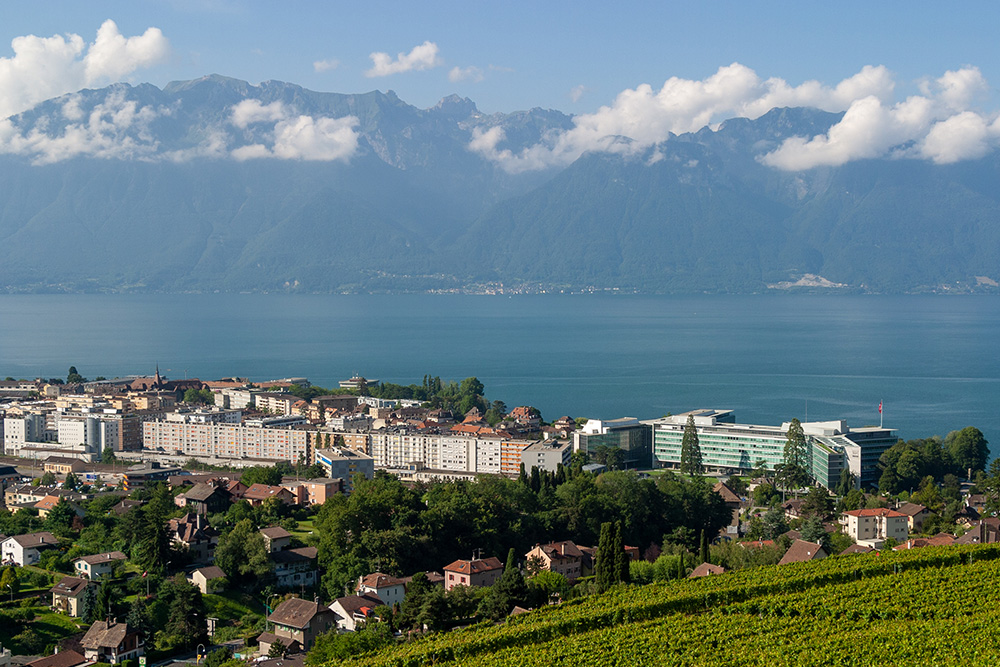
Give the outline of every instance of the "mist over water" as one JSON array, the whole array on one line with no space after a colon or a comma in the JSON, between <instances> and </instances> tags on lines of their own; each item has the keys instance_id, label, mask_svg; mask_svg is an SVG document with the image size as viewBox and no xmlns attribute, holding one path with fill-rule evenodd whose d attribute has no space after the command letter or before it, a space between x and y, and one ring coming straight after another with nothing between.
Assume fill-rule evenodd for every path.
<instances>
[{"instance_id":1,"label":"mist over water","mask_svg":"<svg viewBox=\"0 0 1000 667\"><path fill-rule=\"evenodd\" d=\"M986 296L827 296L823 295L663 296L536 295L532 296L394 295L155 295L0 295L0 377L64 377L71 364L87 377L152 373L156 363L171 378L241 376L256 380L303 375L323 387L356 374L402 384L420 383L425 373L456 380L475 375L485 384L488 398L537 406L548 421L565 414L575 417L655 417L701 407L733 408L740 422L774 424L796 417L805 420L845 419L852 426L879 424L878 403L884 400L884 423L905 438L924 437L974 424L1000 449L1000 299Z\"/></svg>"}]
</instances>

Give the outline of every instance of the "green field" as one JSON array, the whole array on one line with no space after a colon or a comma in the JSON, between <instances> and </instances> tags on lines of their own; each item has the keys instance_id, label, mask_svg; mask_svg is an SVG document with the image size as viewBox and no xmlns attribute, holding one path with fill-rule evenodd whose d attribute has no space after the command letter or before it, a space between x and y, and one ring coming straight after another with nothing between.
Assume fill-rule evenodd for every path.
<instances>
[{"instance_id":1,"label":"green field","mask_svg":"<svg viewBox=\"0 0 1000 667\"><path fill-rule=\"evenodd\" d=\"M1000 604L1000 545L928 548L897 553L839 556L817 562L760 568L699 579L640 586L620 586L600 596L584 598L513 618L501 626L486 625L432 636L342 664L371 667L436 665L519 666L540 665L807 665L932 664L996 665L1000 650L996 610Z\"/></svg>"}]
</instances>

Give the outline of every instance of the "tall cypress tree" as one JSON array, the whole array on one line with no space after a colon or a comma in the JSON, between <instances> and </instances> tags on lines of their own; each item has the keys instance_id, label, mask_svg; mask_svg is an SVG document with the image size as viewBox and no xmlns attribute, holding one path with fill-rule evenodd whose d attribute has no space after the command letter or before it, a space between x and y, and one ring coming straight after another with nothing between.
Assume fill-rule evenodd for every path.
<instances>
[{"instance_id":1,"label":"tall cypress tree","mask_svg":"<svg viewBox=\"0 0 1000 667\"><path fill-rule=\"evenodd\" d=\"M601 525L595 573L595 583L599 593L608 589L614 582L615 563L613 527L611 522L606 522Z\"/></svg>"},{"instance_id":2,"label":"tall cypress tree","mask_svg":"<svg viewBox=\"0 0 1000 667\"><path fill-rule=\"evenodd\" d=\"M614 542L616 565L616 583L630 583L629 558L627 552L625 551L622 533L622 526L620 521L616 522Z\"/></svg>"},{"instance_id":3,"label":"tall cypress tree","mask_svg":"<svg viewBox=\"0 0 1000 667\"><path fill-rule=\"evenodd\" d=\"M682 473L690 475L699 476L703 474L703 466L699 440L695 424L693 415L689 414L682 437L680 469Z\"/></svg>"}]
</instances>

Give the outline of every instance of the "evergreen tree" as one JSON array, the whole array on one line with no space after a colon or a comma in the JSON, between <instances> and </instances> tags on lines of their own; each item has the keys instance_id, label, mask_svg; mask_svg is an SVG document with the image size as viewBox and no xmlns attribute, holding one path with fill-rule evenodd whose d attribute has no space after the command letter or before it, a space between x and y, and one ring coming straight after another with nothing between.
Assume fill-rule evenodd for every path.
<instances>
[{"instance_id":1,"label":"evergreen tree","mask_svg":"<svg viewBox=\"0 0 1000 667\"><path fill-rule=\"evenodd\" d=\"M681 452L680 471L685 474L699 476L703 473L703 466L699 440L693 416L689 414L682 438L681 447Z\"/></svg>"},{"instance_id":2,"label":"evergreen tree","mask_svg":"<svg viewBox=\"0 0 1000 667\"><path fill-rule=\"evenodd\" d=\"M797 488L808 482L807 462L808 450L806 438L800 422L797 418L792 418L786 436L786 442L783 454L783 463L781 475L785 488Z\"/></svg>"},{"instance_id":3,"label":"evergreen tree","mask_svg":"<svg viewBox=\"0 0 1000 667\"><path fill-rule=\"evenodd\" d=\"M528 592L527 585L522 573L516 563L516 552L512 547L508 553L504 571L500 578L488 591L479 606L478 610L480 614L495 621L501 620L507 616L516 605L525 604Z\"/></svg>"},{"instance_id":4,"label":"evergreen tree","mask_svg":"<svg viewBox=\"0 0 1000 667\"><path fill-rule=\"evenodd\" d=\"M613 586L616 566L613 546L614 540L612 523L606 522L601 524L595 572L595 582L598 592L602 592Z\"/></svg>"},{"instance_id":5,"label":"evergreen tree","mask_svg":"<svg viewBox=\"0 0 1000 667\"><path fill-rule=\"evenodd\" d=\"M701 564L709 561L709 541L704 529L702 529L700 536L700 551L699 556Z\"/></svg>"},{"instance_id":6,"label":"evergreen tree","mask_svg":"<svg viewBox=\"0 0 1000 667\"><path fill-rule=\"evenodd\" d=\"M616 583L629 583L630 579L630 559L625 549L622 533L622 525L620 521L616 523L614 540L614 544L616 564Z\"/></svg>"}]
</instances>

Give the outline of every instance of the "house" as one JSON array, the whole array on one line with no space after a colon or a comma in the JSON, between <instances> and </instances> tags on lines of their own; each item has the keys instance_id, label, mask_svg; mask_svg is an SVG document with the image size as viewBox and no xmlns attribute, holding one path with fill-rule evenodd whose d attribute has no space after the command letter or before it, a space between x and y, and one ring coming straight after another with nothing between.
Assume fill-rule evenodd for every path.
<instances>
[{"instance_id":1,"label":"house","mask_svg":"<svg viewBox=\"0 0 1000 667\"><path fill-rule=\"evenodd\" d=\"M357 625L372 617L376 608L386 604L377 596L371 593L367 593L359 595L351 595L336 599L329 607L335 615L338 629L352 632L357 629Z\"/></svg>"},{"instance_id":2,"label":"house","mask_svg":"<svg viewBox=\"0 0 1000 667\"><path fill-rule=\"evenodd\" d=\"M49 456L43 463L43 468L44 472L50 472L57 475L66 475L70 473L76 473L84 471L86 468L85 462L77 458L54 456Z\"/></svg>"},{"instance_id":3,"label":"house","mask_svg":"<svg viewBox=\"0 0 1000 667\"><path fill-rule=\"evenodd\" d=\"M117 563L124 563L127 559L124 553L117 551L112 551L78 558L73 561L75 571L83 578L93 580L105 575L110 575Z\"/></svg>"},{"instance_id":4,"label":"house","mask_svg":"<svg viewBox=\"0 0 1000 667\"><path fill-rule=\"evenodd\" d=\"M198 514L215 513L225 511L230 505L232 501L231 496L223 489L211 483L197 483L184 494L186 507L193 507Z\"/></svg>"},{"instance_id":5,"label":"house","mask_svg":"<svg viewBox=\"0 0 1000 667\"><path fill-rule=\"evenodd\" d=\"M90 583L87 579L69 576L65 576L49 591L52 595L52 606L55 610L73 617L81 617L86 615L88 611L88 601L87 590Z\"/></svg>"},{"instance_id":6,"label":"house","mask_svg":"<svg viewBox=\"0 0 1000 667\"><path fill-rule=\"evenodd\" d=\"M946 533L940 533L930 538L923 538L909 539L905 542L892 548L895 551L899 551L930 546L948 546L955 543L955 537Z\"/></svg>"},{"instance_id":7,"label":"house","mask_svg":"<svg viewBox=\"0 0 1000 667\"><path fill-rule=\"evenodd\" d=\"M65 498L57 495L47 495L35 504L34 507L38 512L39 518L46 519L53 509L61 501ZM66 500L74 514L78 517L83 517L86 513L77 503Z\"/></svg>"},{"instance_id":8,"label":"house","mask_svg":"<svg viewBox=\"0 0 1000 667\"><path fill-rule=\"evenodd\" d=\"M778 564L783 565L791 563L802 562L823 559L828 555L820 544L797 539L789 548Z\"/></svg>"},{"instance_id":9,"label":"house","mask_svg":"<svg viewBox=\"0 0 1000 667\"><path fill-rule=\"evenodd\" d=\"M495 557L490 557L485 559L457 560L444 567L445 585L445 590L449 591L456 586L463 585L474 587L490 586L501 577L504 565Z\"/></svg>"},{"instance_id":10,"label":"house","mask_svg":"<svg viewBox=\"0 0 1000 667\"><path fill-rule=\"evenodd\" d=\"M40 551L58 546L58 540L49 531L40 532L8 537L0 545L3 562L16 564L21 566L32 565L40 561Z\"/></svg>"},{"instance_id":11,"label":"house","mask_svg":"<svg viewBox=\"0 0 1000 667\"><path fill-rule=\"evenodd\" d=\"M561 574L572 582L583 575L583 567L584 553L571 541L563 541L542 545L537 545L526 554L527 561L540 564L540 568Z\"/></svg>"},{"instance_id":12,"label":"house","mask_svg":"<svg viewBox=\"0 0 1000 667\"><path fill-rule=\"evenodd\" d=\"M274 624L273 635L287 647L292 641L296 642L305 650L309 650L313 645L317 636L326 632L334 627L335 615L330 609L315 602L296 598L291 598L284 601L267 617L268 621ZM270 648L259 636L260 652L266 655Z\"/></svg>"},{"instance_id":13,"label":"house","mask_svg":"<svg viewBox=\"0 0 1000 667\"><path fill-rule=\"evenodd\" d=\"M268 552L272 553L286 549L290 546L292 535L287 530L280 526L272 526L258 530L264 538Z\"/></svg>"},{"instance_id":14,"label":"house","mask_svg":"<svg viewBox=\"0 0 1000 667\"><path fill-rule=\"evenodd\" d=\"M313 478L315 479L298 480L287 482L283 481L281 485L298 495L298 504L321 505L329 498L342 492L344 481L338 478Z\"/></svg>"},{"instance_id":15,"label":"house","mask_svg":"<svg viewBox=\"0 0 1000 667\"><path fill-rule=\"evenodd\" d=\"M138 657L144 654L144 642L138 631L129 627L127 623L118 622L95 621L81 641L86 660L116 664L125 660Z\"/></svg>"},{"instance_id":16,"label":"house","mask_svg":"<svg viewBox=\"0 0 1000 667\"><path fill-rule=\"evenodd\" d=\"M143 501L125 498L122 501L111 508L110 512L118 516L122 516L135 507L140 507L144 504Z\"/></svg>"},{"instance_id":17,"label":"house","mask_svg":"<svg viewBox=\"0 0 1000 667\"><path fill-rule=\"evenodd\" d=\"M274 565L274 575L277 581L277 586L285 589L304 586L311 586L315 584L318 578L317 558L318 552L316 547L302 547L283 550L271 553L271 559Z\"/></svg>"},{"instance_id":18,"label":"house","mask_svg":"<svg viewBox=\"0 0 1000 667\"><path fill-rule=\"evenodd\" d=\"M726 569L723 567L711 564L711 563L706 562L699 565L691 571L687 578L696 578L706 576L721 574L725 573Z\"/></svg>"},{"instance_id":19,"label":"house","mask_svg":"<svg viewBox=\"0 0 1000 667\"><path fill-rule=\"evenodd\" d=\"M296 496L289 490L280 486L271 486L263 484L252 484L244 493L242 498L250 503L250 505L256 507L261 505L270 498L276 498L283 503L287 505L292 505L296 503Z\"/></svg>"},{"instance_id":20,"label":"house","mask_svg":"<svg viewBox=\"0 0 1000 667\"><path fill-rule=\"evenodd\" d=\"M910 502L906 502L899 506L896 511L906 515L909 532L916 533L920 532L923 522L932 514L927 508L920 504Z\"/></svg>"},{"instance_id":21,"label":"house","mask_svg":"<svg viewBox=\"0 0 1000 667\"><path fill-rule=\"evenodd\" d=\"M54 654L43 657L27 663L24 667L76 667L89 663L85 656L74 650L62 650Z\"/></svg>"},{"instance_id":22,"label":"house","mask_svg":"<svg viewBox=\"0 0 1000 667\"><path fill-rule=\"evenodd\" d=\"M217 546L220 535L219 531L209 525L205 515L193 513L176 519L169 520L167 525L170 533L172 542L176 547L187 551L191 562L198 563L209 563L213 561L215 547Z\"/></svg>"},{"instance_id":23,"label":"house","mask_svg":"<svg viewBox=\"0 0 1000 667\"><path fill-rule=\"evenodd\" d=\"M206 566L195 570L189 575L188 581L199 589L202 594L212 594L221 588L225 581L226 575L222 569L216 566Z\"/></svg>"},{"instance_id":24,"label":"house","mask_svg":"<svg viewBox=\"0 0 1000 667\"><path fill-rule=\"evenodd\" d=\"M392 607L403 602L405 595L405 581L380 572L376 572L359 578L356 590L360 594L372 594L379 598L386 606Z\"/></svg>"},{"instance_id":25,"label":"house","mask_svg":"<svg viewBox=\"0 0 1000 667\"><path fill-rule=\"evenodd\" d=\"M854 544L844 549L840 554L859 554L870 553L874 551L872 547L864 545Z\"/></svg>"},{"instance_id":26,"label":"house","mask_svg":"<svg viewBox=\"0 0 1000 667\"><path fill-rule=\"evenodd\" d=\"M894 539L898 542L903 542L907 540L909 533L908 516L900 512L884 508L845 511L842 515L842 520L845 524L845 533L857 542L876 548L880 548L886 539Z\"/></svg>"}]
</instances>

